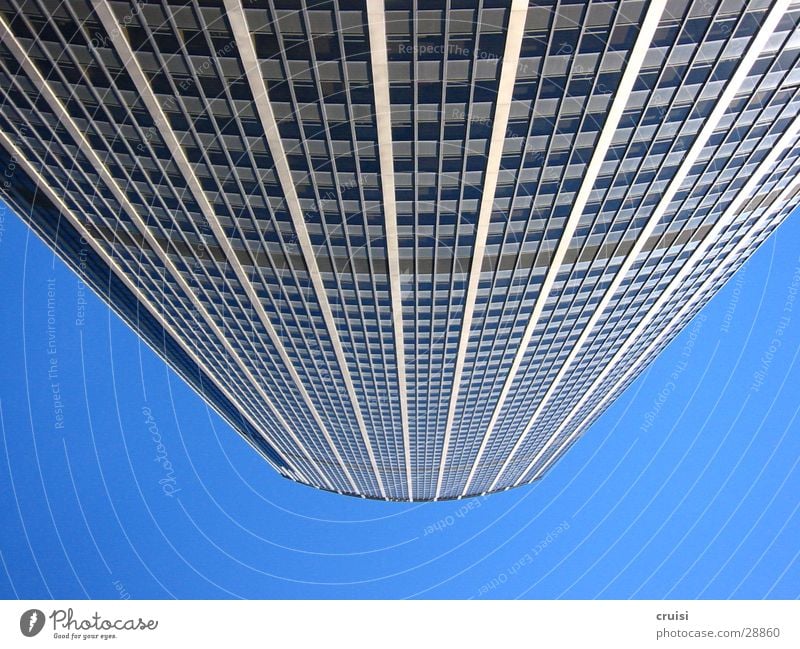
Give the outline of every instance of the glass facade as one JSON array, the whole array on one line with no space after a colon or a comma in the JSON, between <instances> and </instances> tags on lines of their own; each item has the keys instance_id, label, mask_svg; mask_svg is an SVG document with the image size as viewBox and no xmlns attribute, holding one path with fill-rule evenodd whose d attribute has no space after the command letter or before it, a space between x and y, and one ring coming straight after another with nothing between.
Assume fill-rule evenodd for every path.
<instances>
[{"instance_id":1,"label":"glass facade","mask_svg":"<svg viewBox=\"0 0 800 649\"><path fill-rule=\"evenodd\" d=\"M290 479L343 494L395 500L457 499L536 481L667 344L777 226L797 202L800 149L800 2L759 0L522 1L518 0L267 0L115 1L0 0L0 163L15 175L3 188L4 200L76 270L78 249L91 251L89 281L98 293L281 473Z\"/></svg>"}]
</instances>

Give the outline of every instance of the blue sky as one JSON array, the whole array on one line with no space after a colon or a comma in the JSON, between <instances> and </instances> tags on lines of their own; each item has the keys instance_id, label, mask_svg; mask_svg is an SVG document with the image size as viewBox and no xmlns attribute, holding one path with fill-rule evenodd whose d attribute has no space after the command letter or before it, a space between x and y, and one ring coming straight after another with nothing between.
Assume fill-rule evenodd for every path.
<instances>
[{"instance_id":1,"label":"blue sky","mask_svg":"<svg viewBox=\"0 0 800 649\"><path fill-rule=\"evenodd\" d=\"M538 484L489 497L445 503L405 504L364 501L321 492L283 480L108 310L8 209L1 209L0 278L5 297L0 322L5 357L0 369L0 523L0 595L5 598L409 598L796 598L800 593L800 445L797 386L800 382L800 304L792 301L800 285L800 214L793 215L642 376ZM56 304L55 321L48 324L48 289ZM681 366L680 379L671 386L668 376Z\"/></svg>"}]
</instances>

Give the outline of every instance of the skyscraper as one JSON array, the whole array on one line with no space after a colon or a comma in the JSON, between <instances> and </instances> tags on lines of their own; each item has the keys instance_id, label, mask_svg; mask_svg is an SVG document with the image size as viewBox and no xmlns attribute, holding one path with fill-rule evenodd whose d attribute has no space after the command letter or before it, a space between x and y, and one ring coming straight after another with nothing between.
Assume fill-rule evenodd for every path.
<instances>
[{"instance_id":1,"label":"skyscraper","mask_svg":"<svg viewBox=\"0 0 800 649\"><path fill-rule=\"evenodd\" d=\"M4 200L285 477L335 492L395 500L455 498L507 489L540 478L696 313L793 209L800 189L800 3L784 0L533 2L514 0L213 0L129 2L102 0L2 0L0 7L0 148Z\"/></svg>"}]
</instances>

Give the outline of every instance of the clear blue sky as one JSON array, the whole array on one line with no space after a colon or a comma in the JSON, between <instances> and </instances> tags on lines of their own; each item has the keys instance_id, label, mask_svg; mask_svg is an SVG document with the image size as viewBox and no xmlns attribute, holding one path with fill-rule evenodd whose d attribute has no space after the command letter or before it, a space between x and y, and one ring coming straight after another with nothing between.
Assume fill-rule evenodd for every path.
<instances>
[{"instance_id":1,"label":"clear blue sky","mask_svg":"<svg viewBox=\"0 0 800 649\"><path fill-rule=\"evenodd\" d=\"M791 217L657 361L538 484L482 499L429 504L397 504L365 501L319 492L280 478L96 298L87 292L83 324L78 326L80 287L77 279L8 209L1 209L0 276L4 298L0 321L4 358L0 368L2 424L0 451L0 596L38 598L239 598L483 598L796 598L800 593L800 425L798 421L800 373L800 302L787 323L780 320L793 282L800 283L800 213ZM781 342L760 382L753 379L780 326ZM55 291L56 317L48 339L47 305L49 285ZM673 389L668 378L685 357L688 361ZM63 421L53 405L60 399Z\"/></svg>"}]
</instances>

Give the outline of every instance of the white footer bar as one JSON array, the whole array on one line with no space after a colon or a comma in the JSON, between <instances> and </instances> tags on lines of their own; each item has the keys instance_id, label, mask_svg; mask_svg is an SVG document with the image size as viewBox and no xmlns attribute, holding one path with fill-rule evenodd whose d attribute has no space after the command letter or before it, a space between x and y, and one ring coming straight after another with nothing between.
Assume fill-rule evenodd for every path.
<instances>
[{"instance_id":1,"label":"white footer bar","mask_svg":"<svg viewBox=\"0 0 800 649\"><path fill-rule=\"evenodd\" d=\"M114 601L0 601L0 647L68 646L157 647L217 646L224 641L226 647L347 647L371 649L379 647L613 647L800 647L800 602L794 601L320 601Z\"/></svg>"}]
</instances>

